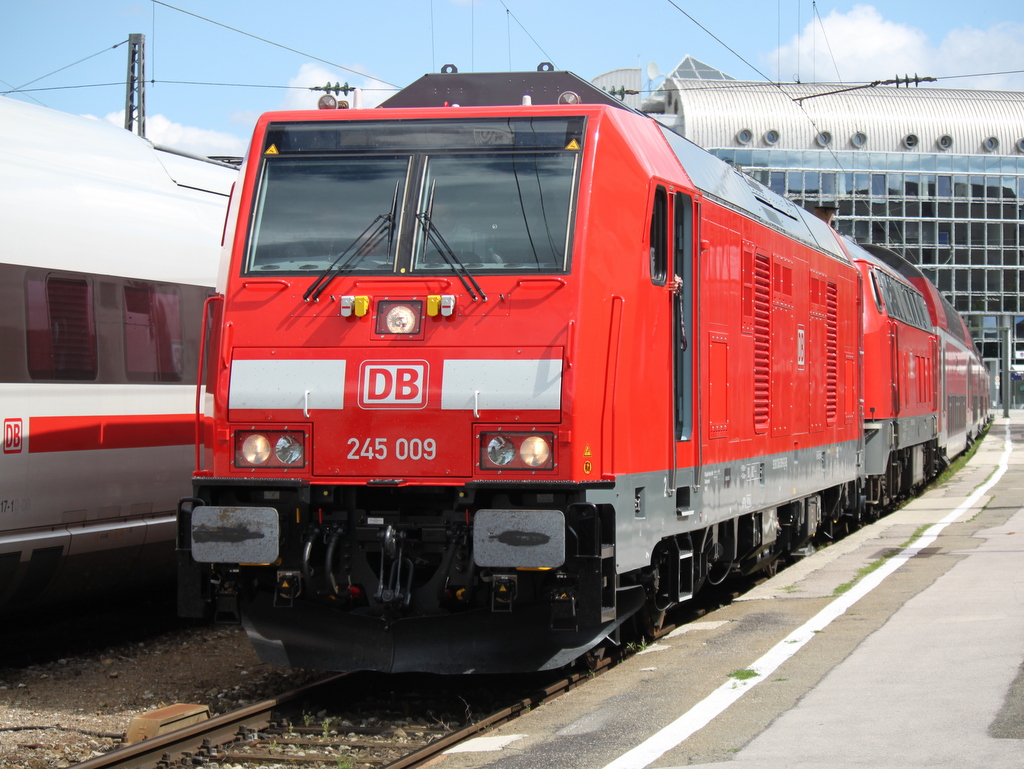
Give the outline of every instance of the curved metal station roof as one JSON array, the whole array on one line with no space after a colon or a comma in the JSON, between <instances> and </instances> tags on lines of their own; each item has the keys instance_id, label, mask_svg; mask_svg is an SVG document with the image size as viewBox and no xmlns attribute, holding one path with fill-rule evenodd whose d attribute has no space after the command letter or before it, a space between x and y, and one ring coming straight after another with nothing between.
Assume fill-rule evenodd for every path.
<instances>
[{"instance_id":1,"label":"curved metal station roof","mask_svg":"<svg viewBox=\"0 0 1024 769\"><path fill-rule=\"evenodd\" d=\"M663 122L704 148L821 149L964 154L1024 155L1024 92L950 89L924 85L881 85L851 90L851 86L839 84L777 84L708 77L705 70L714 70L688 56L643 104L644 112L665 115Z\"/></svg>"}]
</instances>

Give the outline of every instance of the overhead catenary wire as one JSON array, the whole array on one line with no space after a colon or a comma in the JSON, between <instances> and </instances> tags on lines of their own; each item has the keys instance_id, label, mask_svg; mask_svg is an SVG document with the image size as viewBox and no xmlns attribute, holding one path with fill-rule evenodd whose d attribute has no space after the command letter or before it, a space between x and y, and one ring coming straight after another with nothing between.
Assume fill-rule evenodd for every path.
<instances>
[{"instance_id":1,"label":"overhead catenary wire","mask_svg":"<svg viewBox=\"0 0 1024 769\"><path fill-rule=\"evenodd\" d=\"M772 82L771 78L764 74L755 66L749 62L737 52L682 8L673 0L666 1L675 8L708 35L725 48L742 62L759 75L767 82Z\"/></svg>"},{"instance_id":2,"label":"overhead catenary wire","mask_svg":"<svg viewBox=\"0 0 1024 769\"><path fill-rule=\"evenodd\" d=\"M838 81L842 83L842 78L829 40L822 20L818 11L816 0L812 4L813 12L814 16L817 20L826 44Z\"/></svg>"},{"instance_id":3,"label":"overhead catenary wire","mask_svg":"<svg viewBox=\"0 0 1024 769\"><path fill-rule=\"evenodd\" d=\"M505 8L507 15L511 16L530 39L544 55L547 62L551 62L554 67L555 65L553 59L543 48L515 15L510 10L504 1L505 0L499 0L503 8ZM511 67L511 53L510 55L510 69Z\"/></svg>"},{"instance_id":4,"label":"overhead catenary wire","mask_svg":"<svg viewBox=\"0 0 1024 769\"><path fill-rule=\"evenodd\" d=\"M214 20L169 4L160 0L150 0L155 4L201 20L214 25L273 46L314 60L359 76L383 83L397 89L401 87L382 79L293 48Z\"/></svg>"},{"instance_id":5,"label":"overhead catenary wire","mask_svg":"<svg viewBox=\"0 0 1024 769\"><path fill-rule=\"evenodd\" d=\"M196 81L168 80L147 80L147 83L154 84L200 86L265 89L294 90L306 91L323 89L314 87L290 85L243 83L231 83ZM124 81L84 84L61 86L42 87L30 89L13 89L5 91L0 91L0 95L9 95L13 93L23 93L27 95L37 92L69 90L103 87L124 87ZM396 91L401 89L388 87L390 88L361 88L362 91Z\"/></svg>"},{"instance_id":6,"label":"overhead catenary wire","mask_svg":"<svg viewBox=\"0 0 1024 769\"><path fill-rule=\"evenodd\" d=\"M27 86L45 79L51 76L122 46L126 44L129 40L125 39L117 43L50 72L44 75L35 78L17 87L11 85L11 90L2 92L5 96L14 93L23 93L27 95L32 91L47 90L53 89L27 89Z\"/></svg>"}]
</instances>

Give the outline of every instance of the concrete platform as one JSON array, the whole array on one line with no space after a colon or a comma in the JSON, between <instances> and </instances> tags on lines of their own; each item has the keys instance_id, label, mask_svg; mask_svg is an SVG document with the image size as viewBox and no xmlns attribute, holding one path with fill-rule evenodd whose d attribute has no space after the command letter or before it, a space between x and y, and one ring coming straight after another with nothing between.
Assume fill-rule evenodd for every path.
<instances>
[{"instance_id":1,"label":"concrete platform","mask_svg":"<svg viewBox=\"0 0 1024 769\"><path fill-rule=\"evenodd\" d=\"M715 765L764 769L802 767L1023 767L1024 757L1024 413L1015 411L1010 420L998 419L970 464L954 479L889 516L788 569L732 605L680 629L607 676L526 715L457 753L437 758L435 766L453 767L641 769Z\"/></svg>"}]
</instances>

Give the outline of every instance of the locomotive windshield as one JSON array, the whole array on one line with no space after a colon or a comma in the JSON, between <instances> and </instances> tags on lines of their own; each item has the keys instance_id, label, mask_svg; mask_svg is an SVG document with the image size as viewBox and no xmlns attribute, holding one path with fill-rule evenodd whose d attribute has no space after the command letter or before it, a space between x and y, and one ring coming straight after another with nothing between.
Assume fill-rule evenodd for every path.
<instances>
[{"instance_id":1,"label":"locomotive windshield","mask_svg":"<svg viewBox=\"0 0 1024 769\"><path fill-rule=\"evenodd\" d=\"M268 131L251 228L245 270L247 274L364 273L436 274L452 271L451 259L438 250L438 238L429 236L432 229L460 265L473 272L559 273L567 270L585 124L583 117L485 120L357 121L275 124Z\"/></svg>"}]
</instances>

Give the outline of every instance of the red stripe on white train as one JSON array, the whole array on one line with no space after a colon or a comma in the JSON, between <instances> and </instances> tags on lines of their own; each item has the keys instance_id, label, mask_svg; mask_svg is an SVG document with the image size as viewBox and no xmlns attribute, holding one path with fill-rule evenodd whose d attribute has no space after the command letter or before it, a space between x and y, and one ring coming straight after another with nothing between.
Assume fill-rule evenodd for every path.
<instances>
[{"instance_id":1,"label":"red stripe on white train","mask_svg":"<svg viewBox=\"0 0 1024 769\"><path fill-rule=\"evenodd\" d=\"M195 442L195 417L191 414L163 414L159 415L57 416L29 417L27 432L22 418L9 418L4 420L4 454L65 452L110 449L123 449L191 445Z\"/></svg>"}]
</instances>

